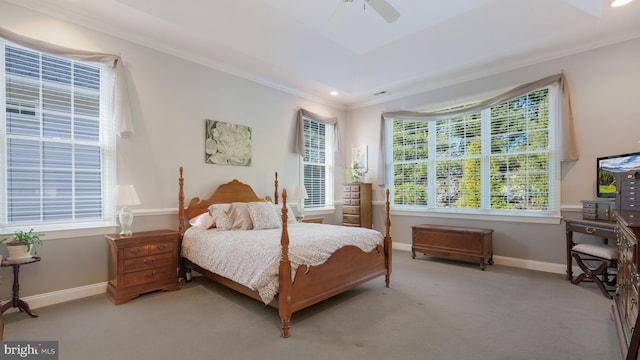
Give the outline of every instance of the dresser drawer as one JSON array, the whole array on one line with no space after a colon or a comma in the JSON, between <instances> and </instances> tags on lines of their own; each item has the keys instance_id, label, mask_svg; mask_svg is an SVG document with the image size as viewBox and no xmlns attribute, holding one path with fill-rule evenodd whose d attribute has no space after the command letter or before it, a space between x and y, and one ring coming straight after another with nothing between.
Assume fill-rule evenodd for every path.
<instances>
[{"instance_id":1,"label":"dresser drawer","mask_svg":"<svg viewBox=\"0 0 640 360\"><path fill-rule=\"evenodd\" d=\"M176 276L176 269L172 269L169 265L164 267L157 268L128 273L124 274L123 282L124 282L123 286L130 286L153 283L165 280Z\"/></svg>"},{"instance_id":2,"label":"dresser drawer","mask_svg":"<svg viewBox=\"0 0 640 360\"><path fill-rule=\"evenodd\" d=\"M571 222L572 223L567 223L567 231L570 231L598 236L603 238L612 239L616 239L616 233L614 229L610 228L603 227L595 225L585 224L579 224Z\"/></svg>"},{"instance_id":3,"label":"dresser drawer","mask_svg":"<svg viewBox=\"0 0 640 360\"><path fill-rule=\"evenodd\" d=\"M344 206L343 211L344 214L353 215L359 215L360 213L360 208L357 206Z\"/></svg>"},{"instance_id":4,"label":"dresser drawer","mask_svg":"<svg viewBox=\"0 0 640 360\"><path fill-rule=\"evenodd\" d=\"M171 265L173 260L173 254L170 252L150 256L127 259L124 260L124 271L129 272L136 271L144 269L148 269L165 266Z\"/></svg>"},{"instance_id":5,"label":"dresser drawer","mask_svg":"<svg viewBox=\"0 0 640 360\"><path fill-rule=\"evenodd\" d=\"M354 225L359 225L360 223L360 218L359 216L355 216L343 215L343 224Z\"/></svg>"}]
</instances>

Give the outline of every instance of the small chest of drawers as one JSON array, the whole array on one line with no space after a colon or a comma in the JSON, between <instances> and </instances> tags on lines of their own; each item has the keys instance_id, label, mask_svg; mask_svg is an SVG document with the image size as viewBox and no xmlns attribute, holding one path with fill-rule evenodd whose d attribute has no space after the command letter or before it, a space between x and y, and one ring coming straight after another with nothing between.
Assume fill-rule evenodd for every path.
<instances>
[{"instance_id":1,"label":"small chest of drawers","mask_svg":"<svg viewBox=\"0 0 640 360\"><path fill-rule=\"evenodd\" d=\"M628 171L630 172L621 173L616 176L616 209L623 211L640 211L640 171Z\"/></svg>"},{"instance_id":2,"label":"small chest of drawers","mask_svg":"<svg viewBox=\"0 0 640 360\"><path fill-rule=\"evenodd\" d=\"M372 184L368 183L350 183L343 186L344 203L343 208L343 226L350 226L372 228Z\"/></svg>"},{"instance_id":3,"label":"small chest of drawers","mask_svg":"<svg viewBox=\"0 0 640 360\"><path fill-rule=\"evenodd\" d=\"M109 281L107 289L107 296L116 304L120 304L130 300L144 293L157 290L176 290L180 288L177 273L178 243L179 233L174 231L166 230L153 231L136 233L130 236L122 236L118 234L105 235L109 245Z\"/></svg>"}]
</instances>

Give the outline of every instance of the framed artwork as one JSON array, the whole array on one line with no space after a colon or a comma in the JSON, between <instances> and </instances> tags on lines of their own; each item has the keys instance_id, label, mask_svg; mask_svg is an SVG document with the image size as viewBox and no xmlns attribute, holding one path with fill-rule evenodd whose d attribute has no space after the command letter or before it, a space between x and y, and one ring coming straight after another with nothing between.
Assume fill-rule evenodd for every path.
<instances>
[{"instance_id":1,"label":"framed artwork","mask_svg":"<svg viewBox=\"0 0 640 360\"><path fill-rule=\"evenodd\" d=\"M210 164L250 166L252 159L252 151L251 147L252 139L252 131L250 127L207 119L205 122L205 162Z\"/></svg>"},{"instance_id":2,"label":"framed artwork","mask_svg":"<svg viewBox=\"0 0 640 360\"><path fill-rule=\"evenodd\" d=\"M367 148L366 144L361 146L352 146L351 162L351 171L354 181L359 182L364 176L368 171L368 161Z\"/></svg>"}]
</instances>

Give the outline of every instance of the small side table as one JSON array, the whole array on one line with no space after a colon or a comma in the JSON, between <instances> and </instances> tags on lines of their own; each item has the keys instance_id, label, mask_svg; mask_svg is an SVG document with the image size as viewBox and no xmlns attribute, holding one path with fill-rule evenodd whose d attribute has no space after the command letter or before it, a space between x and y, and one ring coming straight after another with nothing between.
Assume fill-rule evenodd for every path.
<instances>
[{"instance_id":1,"label":"small side table","mask_svg":"<svg viewBox=\"0 0 640 360\"><path fill-rule=\"evenodd\" d=\"M32 317L38 317L38 315L31 311L29 306L26 302L19 298L19 272L20 266L39 262L42 258L34 256L34 257L24 259L14 260L7 259L0 262L0 267L13 267L13 287L12 300L2 305L0 309L0 315L2 314L11 308L18 308L21 312L23 311Z\"/></svg>"}]
</instances>

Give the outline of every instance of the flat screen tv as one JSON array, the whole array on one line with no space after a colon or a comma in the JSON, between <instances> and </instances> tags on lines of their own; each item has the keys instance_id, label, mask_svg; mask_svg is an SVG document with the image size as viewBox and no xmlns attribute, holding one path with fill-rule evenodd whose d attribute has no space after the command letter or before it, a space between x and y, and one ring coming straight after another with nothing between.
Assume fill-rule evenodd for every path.
<instances>
[{"instance_id":1,"label":"flat screen tv","mask_svg":"<svg viewBox=\"0 0 640 360\"><path fill-rule=\"evenodd\" d=\"M602 157L597 157L597 197L606 198L615 198L616 194L616 173L632 171L633 170L640 170L640 152L635 153L621 154Z\"/></svg>"}]
</instances>

